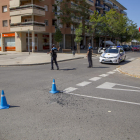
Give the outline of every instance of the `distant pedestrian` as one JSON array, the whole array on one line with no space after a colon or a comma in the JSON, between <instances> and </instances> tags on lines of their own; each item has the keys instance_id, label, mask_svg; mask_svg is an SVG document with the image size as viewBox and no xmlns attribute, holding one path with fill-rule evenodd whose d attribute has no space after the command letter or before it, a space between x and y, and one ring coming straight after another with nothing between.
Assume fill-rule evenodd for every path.
<instances>
[{"instance_id":1,"label":"distant pedestrian","mask_svg":"<svg viewBox=\"0 0 140 140\"><path fill-rule=\"evenodd\" d=\"M93 66L92 61L92 57L93 49L91 45L91 43L88 44L89 46L87 53L88 60L89 64L88 68L91 68Z\"/></svg>"},{"instance_id":2,"label":"distant pedestrian","mask_svg":"<svg viewBox=\"0 0 140 140\"><path fill-rule=\"evenodd\" d=\"M53 60L54 61L58 71L59 69L59 67L57 61L57 52L59 51L60 47L58 49L54 47L56 46L54 45L53 43L52 48L50 52L48 52L48 54L51 53L51 70L54 70L53 64Z\"/></svg>"}]
</instances>

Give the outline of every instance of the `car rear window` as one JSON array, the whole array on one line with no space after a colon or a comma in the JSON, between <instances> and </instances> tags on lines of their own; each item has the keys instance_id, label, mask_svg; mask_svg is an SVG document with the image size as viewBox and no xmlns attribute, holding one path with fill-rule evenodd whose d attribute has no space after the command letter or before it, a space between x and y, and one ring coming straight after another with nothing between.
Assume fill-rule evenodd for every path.
<instances>
[{"instance_id":1,"label":"car rear window","mask_svg":"<svg viewBox=\"0 0 140 140\"><path fill-rule=\"evenodd\" d=\"M118 49L108 49L104 52L107 53L118 53Z\"/></svg>"}]
</instances>

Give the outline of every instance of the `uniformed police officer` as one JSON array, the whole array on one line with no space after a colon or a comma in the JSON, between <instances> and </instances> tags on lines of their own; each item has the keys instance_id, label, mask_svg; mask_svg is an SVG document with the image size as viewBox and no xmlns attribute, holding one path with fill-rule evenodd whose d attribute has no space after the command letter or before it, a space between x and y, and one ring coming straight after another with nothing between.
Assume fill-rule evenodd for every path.
<instances>
[{"instance_id":1,"label":"uniformed police officer","mask_svg":"<svg viewBox=\"0 0 140 140\"><path fill-rule=\"evenodd\" d=\"M59 51L60 47L58 49L54 47L56 46L53 44L52 47L51 51L47 53L51 53L51 70L54 70L53 65L53 61L54 61L58 71L59 69L59 67L57 61L57 52Z\"/></svg>"},{"instance_id":2,"label":"uniformed police officer","mask_svg":"<svg viewBox=\"0 0 140 140\"><path fill-rule=\"evenodd\" d=\"M92 61L92 57L93 49L91 45L91 43L89 43L89 45L87 53L88 60L89 64L88 68L91 68L93 66Z\"/></svg>"}]
</instances>

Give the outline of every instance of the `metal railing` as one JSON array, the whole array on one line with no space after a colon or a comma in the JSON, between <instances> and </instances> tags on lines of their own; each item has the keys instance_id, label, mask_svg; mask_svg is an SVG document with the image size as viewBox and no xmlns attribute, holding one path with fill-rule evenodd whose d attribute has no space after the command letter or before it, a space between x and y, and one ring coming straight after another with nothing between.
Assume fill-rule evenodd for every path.
<instances>
[{"instance_id":1,"label":"metal railing","mask_svg":"<svg viewBox=\"0 0 140 140\"><path fill-rule=\"evenodd\" d=\"M113 6L113 3L111 1L107 0L103 0L103 2L112 6Z\"/></svg>"},{"instance_id":2,"label":"metal railing","mask_svg":"<svg viewBox=\"0 0 140 140\"><path fill-rule=\"evenodd\" d=\"M96 2L95 6L97 7L104 8L104 6L100 4L97 4Z\"/></svg>"},{"instance_id":3,"label":"metal railing","mask_svg":"<svg viewBox=\"0 0 140 140\"><path fill-rule=\"evenodd\" d=\"M26 22L16 23L12 23L11 22L10 27L15 27L28 26L40 26L45 27L45 23L42 23L34 21L28 21L30 22Z\"/></svg>"},{"instance_id":4,"label":"metal railing","mask_svg":"<svg viewBox=\"0 0 140 140\"><path fill-rule=\"evenodd\" d=\"M25 5L17 7L12 8L8 8L10 9L10 12L17 10L28 9L32 8L33 9L37 9L45 11L45 8L34 4L29 4L31 5Z\"/></svg>"}]
</instances>

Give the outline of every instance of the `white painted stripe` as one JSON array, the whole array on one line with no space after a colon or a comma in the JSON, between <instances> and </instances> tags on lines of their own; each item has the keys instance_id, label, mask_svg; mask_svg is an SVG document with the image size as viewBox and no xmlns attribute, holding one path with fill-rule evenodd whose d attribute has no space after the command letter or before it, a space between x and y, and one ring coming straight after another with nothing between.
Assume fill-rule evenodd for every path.
<instances>
[{"instance_id":1,"label":"white painted stripe","mask_svg":"<svg viewBox=\"0 0 140 140\"><path fill-rule=\"evenodd\" d=\"M1 95L1 97L4 97L6 95Z\"/></svg>"},{"instance_id":2,"label":"white painted stripe","mask_svg":"<svg viewBox=\"0 0 140 140\"><path fill-rule=\"evenodd\" d=\"M118 71L116 69L112 71Z\"/></svg>"},{"instance_id":3,"label":"white painted stripe","mask_svg":"<svg viewBox=\"0 0 140 140\"><path fill-rule=\"evenodd\" d=\"M70 87L62 91L65 93L68 93L73 91L77 89L78 88Z\"/></svg>"},{"instance_id":4,"label":"white painted stripe","mask_svg":"<svg viewBox=\"0 0 140 140\"><path fill-rule=\"evenodd\" d=\"M131 59L127 59L127 60L132 61L136 58L129 58Z\"/></svg>"},{"instance_id":5,"label":"white painted stripe","mask_svg":"<svg viewBox=\"0 0 140 140\"><path fill-rule=\"evenodd\" d=\"M94 81L96 81L102 78L100 77L94 77L88 80Z\"/></svg>"},{"instance_id":6,"label":"white painted stripe","mask_svg":"<svg viewBox=\"0 0 140 140\"><path fill-rule=\"evenodd\" d=\"M95 88L108 89L113 90L117 90L130 91L140 92L140 90L128 89L114 88L113 87L117 85L119 85L121 88L121 86L126 87L138 89L140 89L139 87L137 87L126 85L117 84L115 83L105 82L105 83Z\"/></svg>"},{"instance_id":7,"label":"white painted stripe","mask_svg":"<svg viewBox=\"0 0 140 140\"><path fill-rule=\"evenodd\" d=\"M113 71L111 71L106 73L113 74L116 72Z\"/></svg>"},{"instance_id":8,"label":"white painted stripe","mask_svg":"<svg viewBox=\"0 0 140 140\"><path fill-rule=\"evenodd\" d=\"M98 76L105 77L106 77L110 74L103 74L101 75Z\"/></svg>"},{"instance_id":9,"label":"white painted stripe","mask_svg":"<svg viewBox=\"0 0 140 140\"><path fill-rule=\"evenodd\" d=\"M85 86L91 83L91 82L84 81L84 82L77 84L77 86Z\"/></svg>"},{"instance_id":10,"label":"white painted stripe","mask_svg":"<svg viewBox=\"0 0 140 140\"><path fill-rule=\"evenodd\" d=\"M72 93L68 93L68 94L77 96L91 98L96 99L109 101L116 102L124 103L136 105L140 105L140 103L132 102L119 100L111 99L99 97L90 96L77 94Z\"/></svg>"}]
</instances>

